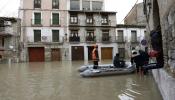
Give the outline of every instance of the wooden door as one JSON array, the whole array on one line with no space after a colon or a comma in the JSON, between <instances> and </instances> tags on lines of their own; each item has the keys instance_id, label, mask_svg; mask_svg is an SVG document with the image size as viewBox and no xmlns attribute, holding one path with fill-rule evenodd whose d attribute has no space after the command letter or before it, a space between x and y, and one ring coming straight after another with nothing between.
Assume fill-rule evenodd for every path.
<instances>
[{"instance_id":1,"label":"wooden door","mask_svg":"<svg viewBox=\"0 0 175 100\"><path fill-rule=\"evenodd\" d=\"M72 46L71 50L72 54L72 60L84 60L84 47L82 46Z\"/></svg>"},{"instance_id":2,"label":"wooden door","mask_svg":"<svg viewBox=\"0 0 175 100\"><path fill-rule=\"evenodd\" d=\"M101 59L112 59L112 52L113 48L111 47L104 47L102 48L101 49Z\"/></svg>"},{"instance_id":3,"label":"wooden door","mask_svg":"<svg viewBox=\"0 0 175 100\"><path fill-rule=\"evenodd\" d=\"M54 61L60 61L61 60L61 56L60 49L58 48L56 49L51 49L51 60Z\"/></svg>"},{"instance_id":4,"label":"wooden door","mask_svg":"<svg viewBox=\"0 0 175 100\"><path fill-rule=\"evenodd\" d=\"M43 62L45 58L44 53L44 47L30 47L28 48L29 58L29 62Z\"/></svg>"}]
</instances>

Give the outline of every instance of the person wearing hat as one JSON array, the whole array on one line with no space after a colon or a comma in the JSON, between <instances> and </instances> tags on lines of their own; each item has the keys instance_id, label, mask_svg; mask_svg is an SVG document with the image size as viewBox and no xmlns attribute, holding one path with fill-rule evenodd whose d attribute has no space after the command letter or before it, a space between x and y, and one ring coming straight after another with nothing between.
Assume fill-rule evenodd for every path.
<instances>
[{"instance_id":1,"label":"person wearing hat","mask_svg":"<svg viewBox=\"0 0 175 100\"><path fill-rule=\"evenodd\" d=\"M97 69L98 67L99 56L98 53L98 46L96 45L94 45L94 49L92 51L92 59L94 64L93 69Z\"/></svg>"}]
</instances>

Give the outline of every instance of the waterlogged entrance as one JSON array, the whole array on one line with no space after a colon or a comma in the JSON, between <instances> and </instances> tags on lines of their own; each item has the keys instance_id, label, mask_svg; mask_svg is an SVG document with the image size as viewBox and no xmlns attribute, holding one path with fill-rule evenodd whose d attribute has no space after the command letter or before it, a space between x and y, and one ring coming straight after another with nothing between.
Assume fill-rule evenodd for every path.
<instances>
[{"instance_id":1,"label":"waterlogged entrance","mask_svg":"<svg viewBox=\"0 0 175 100\"><path fill-rule=\"evenodd\" d=\"M161 96L153 79L152 75L144 76L140 76L135 74L114 76L101 77L87 78L83 78L79 76L79 72L77 72L77 68L81 66L85 62L72 62L67 61L63 62L54 62L36 63L38 62L32 63L9 64L0 64L0 100L162 100ZM104 63L111 63L110 62L101 62Z\"/></svg>"}]
</instances>

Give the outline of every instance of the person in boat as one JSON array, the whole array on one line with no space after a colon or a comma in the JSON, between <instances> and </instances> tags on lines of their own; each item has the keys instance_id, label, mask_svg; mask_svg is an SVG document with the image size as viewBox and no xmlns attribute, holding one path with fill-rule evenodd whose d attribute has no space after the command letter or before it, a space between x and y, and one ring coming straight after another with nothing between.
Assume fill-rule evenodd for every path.
<instances>
[{"instance_id":1,"label":"person in boat","mask_svg":"<svg viewBox=\"0 0 175 100\"><path fill-rule=\"evenodd\" d=\"M94 63L93 69L97 69L98 67L99 56L98 53L98 46L96 45L94 45L94 49L92 51L92 55L93 65Z\"/></svg>"},{"instance_id":2,"label":"person in boat","mask_svg":"<svg viewBox=\"0 0 175 100\"><path fill-rule=\"evenodd\" d=\"M121 68L125 66L125 62L119 58L119 53L116 53L116 54L113 61L114 67Z\"/></svg>"}]
</instances>

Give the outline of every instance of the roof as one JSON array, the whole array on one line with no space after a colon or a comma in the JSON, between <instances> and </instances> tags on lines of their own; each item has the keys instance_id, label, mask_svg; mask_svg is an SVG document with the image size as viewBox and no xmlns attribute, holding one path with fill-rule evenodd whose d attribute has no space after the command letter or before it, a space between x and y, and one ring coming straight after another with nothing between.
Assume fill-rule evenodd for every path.
<instances>
[{"instance_id":1,"label":"roof","mask_svg":"<svg viewBox=\"0 0 175 100\"><path fill-rule=\"evenodd\" d=\"M19 18L9 17L0 17L0 21L8 21L17 22L17 19Z\"/></svg>"},{"instance_id":2,"label":"roof","mask_svg":"<svg viewBox=\"0 0 175 100\"><path fill-rule=\"evenodd\" d=\"M117 23L116 28L146 28L146 26L144 25L128 25L122 24L118 24Z\"/></svg>"}]
</instances>

